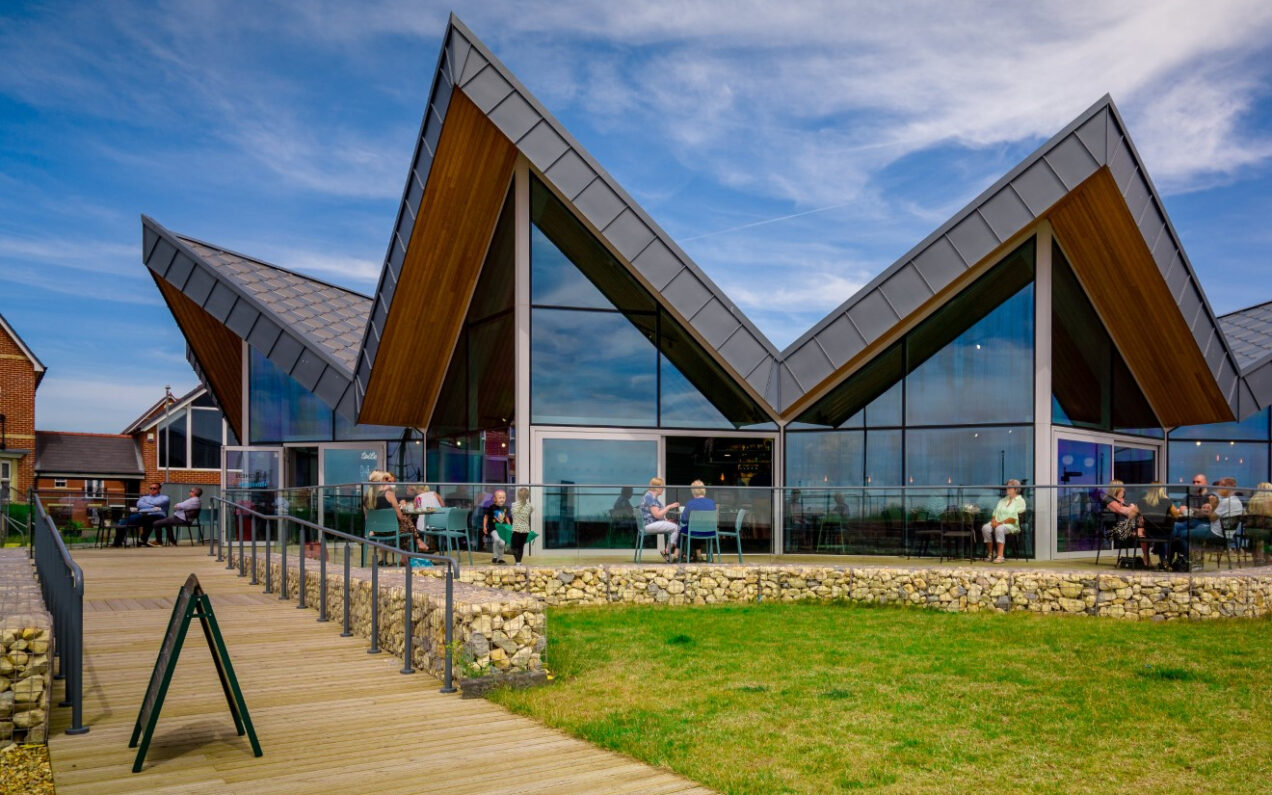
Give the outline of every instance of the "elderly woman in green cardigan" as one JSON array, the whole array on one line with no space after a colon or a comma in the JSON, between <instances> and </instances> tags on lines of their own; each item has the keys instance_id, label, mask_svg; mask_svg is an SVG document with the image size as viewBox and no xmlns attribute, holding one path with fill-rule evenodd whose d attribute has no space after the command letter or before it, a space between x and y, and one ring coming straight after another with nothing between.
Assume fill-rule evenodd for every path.
<instances>
[{"instance_id":1,"label":"elderly woman in green cardigan","mask_svg":"<svg viewBox=\"0 0 1272 795\"><path fill-rule=\"evenodd\" d=\"M1026 510L1025 500L1020 494L1020 480L1011 479L1006 482L1006 496L1000 499L993 512L991 520L980 529L987 548L987 560L997 563L1005 563L1004 552L1005 538L1008 533L1017 533L1021 531L1020 517ZM996 556L994 546L995 541L997 545Z\"/></svg>"}]
</instances>

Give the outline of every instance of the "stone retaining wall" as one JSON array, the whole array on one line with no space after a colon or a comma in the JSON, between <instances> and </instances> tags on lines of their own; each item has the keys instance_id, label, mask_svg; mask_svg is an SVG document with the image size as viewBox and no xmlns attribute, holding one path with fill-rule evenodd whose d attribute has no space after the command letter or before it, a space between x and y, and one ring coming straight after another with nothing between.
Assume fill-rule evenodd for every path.
<instances>
[{"instance_id":1,"label":"stone retaining wall","mask_svg":"<svg viewBox=\"0 0 1272 795\"><path fill-rule=\"evenodd\" d=\"M46 741L50 698L52 690L52 620L45 608L33 566L24 549L0 550L0 748L10 742L41 743Z\"/></svg>"},{"instance_id":2,"label":"stone retaining wall","mask_svg":"<svg viewBox=\"0 0 1272 795\"><path fill-rule=\"evenodd\" d=\"M464 679L491 678L524 684L543 676L542 653L546 644L546 622L543 600L535 595L510 596L508 592L458 580L454 585L453 670L462 685ZM418 570L412 586L413 613L412 665L442 679L444 672L445 638L445 603L443 569ZM402 657L405 590L402 569L387 566L379 571L378 640L383 652ZM352 567L350 578L350 631L358 637L371 638L371 569ZM343 560L333 554L327 565L328 620L336 627L342 626L344 614L344 585ZM317 612L320 598L319 561L306 560L306 605ZM288 556L287 598L299 599L299 573L297 557ZM281 560L273 554L270 563L275 594L281 579ZM264 587L266 565L263 553L256 560L258 579Z\"/></svg>"},{"instance_id":3,"label":"stone retaining wall","mask_svg":"<svg viewBox=\"0 0 1272 795\"><path fill-rule=\"evenodd\" d=\"M981 567L948 568L850 567L813 566L653 565L626 565L543 568L467 567L460 572L462 581L540 597L549 605L654 604L701 604L755 601L760 594L764 600L843 599L866 604L906 604L950 611L1019 611L1092 615L1144 620L1265 616L1272 612L1272 571L1263 569L1239 573L1194 574L1029 570Z\"/></svg>"}]
</instances>

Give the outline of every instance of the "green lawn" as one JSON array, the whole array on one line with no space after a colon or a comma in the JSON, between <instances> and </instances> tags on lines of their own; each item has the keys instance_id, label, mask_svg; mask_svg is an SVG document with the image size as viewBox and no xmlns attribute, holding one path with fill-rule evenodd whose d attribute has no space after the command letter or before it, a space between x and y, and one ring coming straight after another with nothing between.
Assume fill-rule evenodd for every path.
<instances>
[{"instance_id":1,"label":"green lawn","mask_svg":"<svg viewBox=\"0 0 1272 795\"><path fill-rule=\"evenodd\" d=\"M1272 624L1264 620L1154 623L1018 614L949 614L913 609L777 603L743 606L556 609L550 611L548 663L557 681L541 689L496 692L493 700L597 744L676 771L713 788L732 793L821 792L865 789L883 792L1269 792L1272 787Z\"/></svg>"}]
</instances>

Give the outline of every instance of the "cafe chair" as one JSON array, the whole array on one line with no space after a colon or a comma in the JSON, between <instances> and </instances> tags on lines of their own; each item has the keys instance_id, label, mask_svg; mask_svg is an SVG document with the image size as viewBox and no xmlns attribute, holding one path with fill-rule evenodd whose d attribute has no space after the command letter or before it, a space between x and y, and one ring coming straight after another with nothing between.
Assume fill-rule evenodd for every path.
<instances>
[{"instance_id":1,"label":"cafe chair","mask_svg":"<svg viewBox=\"0 0 1272 795\"><path fill-rule=\"evenodd\" d=\"M1031 548L1032 519L1033 515L1032 509L1028 509L1018 516L1019 526L1019 532L1006 534L1006 551L1015 559L1020 560L1025 559Z\"/></svg>"},{"instance_id":2,"label":"cafe chair","mask_svg":"<svg viewBox=\"0 0 1272 795\"><path fill-rule=\"evenodd\" d=\"M402 549L402 540L408 536L401 531L396 512L392 509L371 509L366 512L366 537L370 540L381 543L390 544L400 550Z\"/></svg>"},{"instance_id":3,"label":"cafe chair","mask_svg":"<svg viewBox=\"0 0 1272 795\"><path fill-rule=\"evenodd\" d=\"M468 553L469 565L473 565L473 546L469 532L468 512L462 508L447 508L435 513L426 515L426 532L435 536L438 541L439 549L444 541L445 547L445 554L449 556L454 552L458 562L461 539Z\"/></svg>"},{"instance_id":4,"label":"cafe chair","mask_svg":"<svg viewBox=\"0 0 1272 795\"><path fill-rule=\"evenodd\" d=\"M639 506L632 509L635 524L636 538L633 562L640 563L642 559L642 554L645 547L645 540L647 536L656 537L660 535L666 535L666 532L653 532L647 531Z\"/></svg>"},{"instance_id":5,"label":"cafe chair","mask_svg":"<svg viewBox=\"0 0 1272 795\"><path fill-rule=\"evenodd\" d=\"M691 547L694 539L704 541L708 562L712 561L712 551L714 547L715 562L719 562L720 550L718 526L719 522L719 510L695 510L690 513L688 525L682 533L681 553L686 561L692 562Z\"/></svg>"},{"instance_id":6,"label":"cafe chair","mask_svg":"<svg viewBox=\"0 0 1272 795\"><path fill-rule=\"evenodd\" d=\"M966 511L960 510L952 510L941 513L940 522L940 531L941 563L948 557L952 559L963 556L954 554L946 555L947 550L952 550L966 543L966 556L969 562L974 562L976 553L977 529L974 515Z\"/></svg>"},{"instance_id":7,"label":"cafe chair","mask_svg":"<svg viewBox=\"0 0 1272 795\"><path fill-rule=\"evenodd\" d=\"M739 509L736 516L733 529L725 529L717 528L717 552L719 552L720 545L719 538L724 538L733 537L737 545L737 551L739 563L743 563L743 553L741 547L741 533L744 522L744 518L747 513L746 509ZM694 516L691 512L690 519Z\"/></svg>"}]
</instances>

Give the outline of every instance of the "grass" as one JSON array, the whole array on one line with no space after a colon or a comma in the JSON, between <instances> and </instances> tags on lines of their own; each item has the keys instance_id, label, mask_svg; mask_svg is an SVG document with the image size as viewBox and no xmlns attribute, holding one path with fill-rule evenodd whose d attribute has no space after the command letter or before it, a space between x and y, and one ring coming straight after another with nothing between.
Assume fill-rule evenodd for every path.
<instances>
[{"instance_id":1,"label":"grass","mask_svg":"<svg viewBox=\"0 0 1272 795\"><path fill-rule=\"evenodd\" d=\"M541 689L495 692L491 699L570 733L729 793L914 792L1267 792L1272 780L1272 623L1265 620L1151 623L1019 614L953 614L898 608L776 603L683 608L640 607L551 609L548 661L557 681Z\"/></svg>"}]
</instances>

